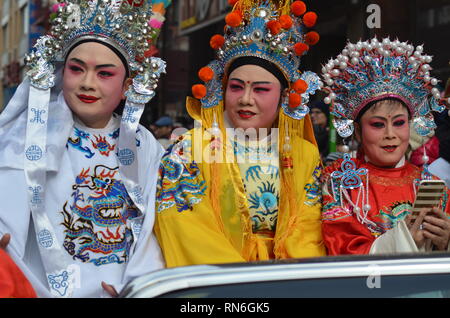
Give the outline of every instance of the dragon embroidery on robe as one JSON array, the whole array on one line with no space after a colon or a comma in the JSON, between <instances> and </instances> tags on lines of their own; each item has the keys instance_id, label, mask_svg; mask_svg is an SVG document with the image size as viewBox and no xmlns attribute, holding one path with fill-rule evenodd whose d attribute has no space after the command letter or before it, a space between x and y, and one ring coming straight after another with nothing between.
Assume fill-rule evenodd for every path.
<instances>
[{"instance_id":1,"label":"dragon embroidery on robe","mask_svg":"<svg viewBox=\"0 0 450 318\"><path fill-rule=\"evenodd\" d=\"M97 165L90 176L90 169L84 170L77 176L73 189L71 201L65 203L62 213L64 217L63 225L65 229L64 247L69 254L83 262L91 262L98 266L111 263L122 263L127 261L134 240L130 220L137 217L139 213L128 194L123 183L115 177L119 168L112 168L102 165Z\"/></svg>"}]
</instances>

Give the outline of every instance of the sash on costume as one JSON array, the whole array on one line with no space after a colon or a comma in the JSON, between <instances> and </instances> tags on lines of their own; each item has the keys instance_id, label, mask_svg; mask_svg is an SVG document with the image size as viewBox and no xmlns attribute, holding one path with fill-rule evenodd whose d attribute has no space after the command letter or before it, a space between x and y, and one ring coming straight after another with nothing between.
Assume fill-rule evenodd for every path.
<instances>
[{"instance_id":1,"label":"sash on costume","mask_svg":"<svg viewBox=\"0 0 450 318\"><path fill-rule=\"evenodd\" d=\"M74 286L80 283L73 280L77 278L75 274L75 264L71 265L66 254L64 253L61 245L57 239L56 233L46 213L45 194L46 182L47 142L48 113L50 97L50 88L39 88L32 82L30 89L28 111L27 129L26 133L24 167L28 193L28 200L37 236L37 240L43 265L45 269L47 282L49 286L51 294L57 297L72 297Z\"/></svg>"},{"instance_id":2,"label":"sash on costume","mask_svg":"<svg viewBox=\"0 0 450 318\"><path fill-rule=\"evenodd\" d=\"M162 59L153 57L152 56L150 66L152 75L148 76L139 75L133 79L133 83L126 93L127 99L124 109L120 126L118 145L119 170L128 193L136 206L141 212L141 214L145 212L143 193L143 189L140 185L138 170L139 166L138 161L136 134L140 120L146 104L155 96L155 87L161 73L165 73L166 64ZM139 230L139 225L135 223L141 218L132 219L133 225L133 231L137 238Z\"/></svg>"}]
</instances>

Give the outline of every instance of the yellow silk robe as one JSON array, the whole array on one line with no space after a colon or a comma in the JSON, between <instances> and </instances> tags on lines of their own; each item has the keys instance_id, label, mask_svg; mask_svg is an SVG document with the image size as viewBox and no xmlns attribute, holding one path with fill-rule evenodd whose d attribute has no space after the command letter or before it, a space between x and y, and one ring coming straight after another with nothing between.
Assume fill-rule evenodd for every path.
<instances>
[{"instance_id":1,"label":"yellow silk robe","mask_svg":"<svg viewBox=\"0 0 450 318\"><path fill-rule=\"evenodd\" d=\"M293 177L290 184L281 185L277 225L274 238L270 239L253 233L249 213L248 202L237 163L209 163L205 160L197 163L193 157L188 155L192 149L207 149L211 145L202 138L201 128L195 128L181 137L163 158L160 170L160 178L157 190L157 209L155 232L163 252L168 267L204 264L239 262L289 258L314 257L326 255L321 232L321 198L319 182L321 167L317 147L304 139L296 138L291 141L297 151L293 152ZM287 197L285 187L290 187L299 208L294 211L290 207L292 201ZM214 193L213 183L219 183L218 193Z\"/></svg>"}]
</instances>

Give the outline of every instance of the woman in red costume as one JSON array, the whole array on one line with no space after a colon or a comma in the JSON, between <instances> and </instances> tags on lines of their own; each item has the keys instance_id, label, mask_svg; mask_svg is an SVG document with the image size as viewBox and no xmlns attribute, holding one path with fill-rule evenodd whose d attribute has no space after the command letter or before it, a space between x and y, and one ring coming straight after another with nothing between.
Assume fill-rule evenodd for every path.
<instances>
[{"instance_id":1,"label":"woman in red costume","mask_svg":"<svg viewBox=\"0 0 450 318\"><path fill-rule=\"evenodd\" d=\"M441 198L439 207L422 209L418 217L412 220L411 213L420 180L435 179L427 170L427 165L419 169L404 159L410 136L410 124L423 137L435 127L432 111L442 112L445 107L438 90L432 87L438 82L429 74L431 57L423 54L421 45L415 48L411 44L383 39L381 43L376 38L365 42L349 43L339 56L323 67L323 75L329 95L324 101L332 106L333 122L339 134L344 138L354 135L360 146L357 157L352 159L348 153L325 169L323 176L323 235L328 255L418 252L431 249L444 251L448 249L450 234L450 205L448 201L449 192L447 188Z\"/></svg>"}]
</instances>

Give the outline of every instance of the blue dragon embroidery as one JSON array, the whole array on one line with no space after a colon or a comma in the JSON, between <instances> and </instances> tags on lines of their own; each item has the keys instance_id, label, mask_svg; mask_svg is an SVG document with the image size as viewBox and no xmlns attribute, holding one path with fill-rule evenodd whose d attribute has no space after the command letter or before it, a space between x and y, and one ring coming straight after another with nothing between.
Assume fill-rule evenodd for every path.
<instances>
[{"instance_id":1,"label":"blue dragon embroidery","mask_svg":"<svg viewBox=\"0 0 450 318\"><path fill-rule=\"evenodd\" d=\"M81 130L75 127L75 138L69 137L68 141L68 145L69 145L81 151L82 152L86 153L86 158L91 158L93 157L95 153L90 150L89 147L85 146L85 147L82 146L83 140L88 140L89 138L89 133L84 132Z\"/></svg>"},{"instance_id":2,"label":"blue dragon embroidery","mask_svg":"<svg viewBox=\"0 0 450 318\"><path fill-rule=\"evenodd\" d=\"M64 219L62 225L66 228L65 232L64 247L69 254L83 262L91 262L98 266L112 262L120 264L127 261L133 240L133 233L127 221L137 217L139 213L128 194L123 183L115 178L118 168L113 169L102 165L95 166L93 175L89 176L90 169L84 170L77 176L72 195L73 199L72 204L66 202L62 212ZM96 254L103 254L109 257L95 258ZM122 253L120 257L116 253Z\"/></svg>"}]
</instances>

